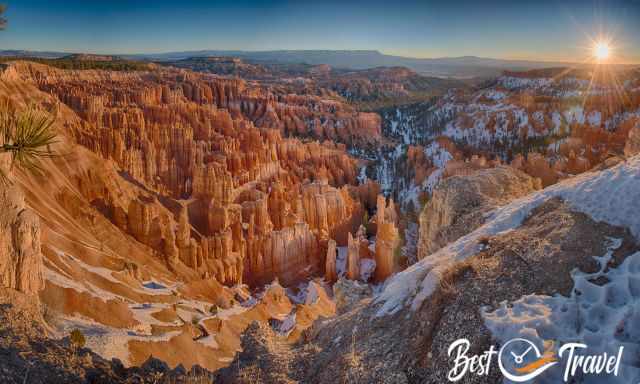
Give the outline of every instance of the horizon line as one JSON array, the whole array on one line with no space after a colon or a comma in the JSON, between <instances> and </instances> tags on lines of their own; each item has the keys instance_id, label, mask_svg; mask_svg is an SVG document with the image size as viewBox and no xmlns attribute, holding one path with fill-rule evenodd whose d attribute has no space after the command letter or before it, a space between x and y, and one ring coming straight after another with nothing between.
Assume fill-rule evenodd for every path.
<instances>
[{"instance_id":1,"label":"horizon line","mask_svg":"<svg viewBox=\"0 0 640 384\"><path fill-rule=\"evenodd\" d=\"M439 56L407 56L399 54L386 53L378 49L274 49L265 49L261 50L243 49L231 49L209 48L186 50L174 50L150 52L118 53L114 52L86 51L79 51L63 49L59 50L38 50L18 48L9 48L5 49L0 49L0 52L18 51L30 53L74 54L84 54L101 56L148 56L193 53L212 51L223 52L260 53L273 52L365 52L376 53L384 56L388 56L414 60L437 60L470 58L488 60L522 62L529 62L570 65L588 65L597 63L589 63L559 59L553 59L543 58L539 59L531 58L499 57L489 57L473 55ZM639 61L629 62L610 62L606 64L610 65L633 66L640 65L640 58Z\"/></svg>"}]
</instances>

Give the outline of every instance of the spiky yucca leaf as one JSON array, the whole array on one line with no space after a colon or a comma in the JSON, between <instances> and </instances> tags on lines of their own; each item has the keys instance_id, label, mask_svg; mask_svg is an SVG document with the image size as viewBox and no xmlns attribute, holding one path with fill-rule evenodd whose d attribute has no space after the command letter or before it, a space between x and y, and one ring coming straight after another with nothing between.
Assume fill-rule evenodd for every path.
<instances>
[{"instance_id":1,"label":"spiky yucca leaf","mask_svg":"<svg viewBox=\"0 0 640 384\"><path fill-rule=\"evenodd\" d=\"M0 152L7 152L11 154L11 167L16 166L38 174L42 171L39 160L42 158L55 156L49 147L56 142L53 126L55 118L45 112L32 106L23 111L17 112L7 104L2 104L0 108L0 134L3 140L0 146ZM0 178L6 179L7 175L0 174Z\"/></svg>"}]
</instances>

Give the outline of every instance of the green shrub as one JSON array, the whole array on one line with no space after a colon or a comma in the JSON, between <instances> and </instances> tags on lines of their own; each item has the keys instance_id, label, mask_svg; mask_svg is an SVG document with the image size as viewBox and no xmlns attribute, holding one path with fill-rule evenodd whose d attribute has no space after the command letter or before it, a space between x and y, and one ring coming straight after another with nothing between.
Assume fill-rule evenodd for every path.
<instances>
[{"instance_id":1,"label":"green shrub","mask_svg":"<svg viewBox=\"0 0 640 384\"><path fill-rule=\"evenodd\" d=\"M71 331L70 335L70 339L71 343L75 350L76 349L82 348L84 347L86 342L84 334L78 329L75 329Z\"/></svg>"}]
</instances>

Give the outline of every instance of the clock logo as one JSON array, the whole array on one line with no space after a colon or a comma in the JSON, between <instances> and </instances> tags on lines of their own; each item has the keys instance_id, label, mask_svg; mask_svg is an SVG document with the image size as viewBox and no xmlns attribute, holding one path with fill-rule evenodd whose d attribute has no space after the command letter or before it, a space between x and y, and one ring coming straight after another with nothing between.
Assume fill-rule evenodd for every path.
<instances>
[{"instance_id":1,"label":"clock logo","mask_svg":"<svg viewBox=\"0 0 640 384\"><path fill-rule=\"evenodd\" d=\"M504 344L500 351L498 358L499 367L504 376L510 380L516 382L524 382L533 379L552 366L558 363L554 352L550 348L543 355L534 343L526 339L520 338L515 338Z\"/></svg>"}]
</instances>

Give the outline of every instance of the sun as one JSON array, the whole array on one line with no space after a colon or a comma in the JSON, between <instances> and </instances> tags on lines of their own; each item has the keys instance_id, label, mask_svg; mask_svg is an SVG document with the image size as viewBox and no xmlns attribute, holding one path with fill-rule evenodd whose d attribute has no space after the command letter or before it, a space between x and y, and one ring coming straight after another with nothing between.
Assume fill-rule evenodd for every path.
<instances>
[{"instance_id":1,"label":"sun","mask_svg":"<svg viewBox=\"0 0 640 384\"><path fill-rule=\"evenodd\" d=\"M609 44L607 42L601 41L595 44L593 48L593 54L596 59L600 61L604 61L609 58L611 49Z\"/></svg>"}]
</instances>

